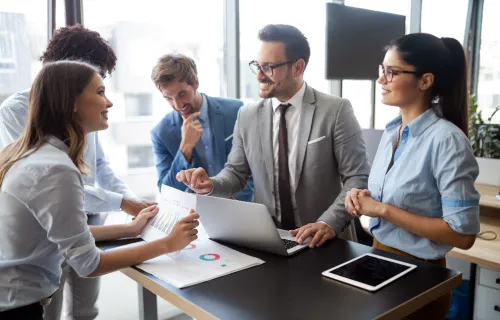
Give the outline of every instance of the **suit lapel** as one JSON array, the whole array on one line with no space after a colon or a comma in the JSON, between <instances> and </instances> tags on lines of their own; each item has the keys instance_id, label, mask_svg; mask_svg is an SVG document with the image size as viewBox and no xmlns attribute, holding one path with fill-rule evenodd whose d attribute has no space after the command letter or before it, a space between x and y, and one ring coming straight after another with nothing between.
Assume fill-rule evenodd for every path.
<instances>
[{"instance_id":1,"label":"suit lapel","mask_svg":"<svg viewBox=\"0 0 500 320\"><path fill-rule=\"evenodd\" d=\"M170 143L171 149L176 150L178 149L182 140L182 129L183 121L181 116L176 112L175 117L175 119L173 123L173 127L171 132L172 134L167 136L167 137L170 141Z\"/></svg>"},{"instance_id":2,"label":"suit lapel","mask_svg":"<svg viewBox=\"0 0 500 320\"><path fill-rule=\"evenodd\" d=\"M260 126L260 134L263 153L263 157L266 167L267 171L267 175L269 179L271 185L274 190L274 170L273 151L272 147L273 143L272 132L272 106L271 99L265 99L261 105L258 112L259 117L258 121Z\"/></svg>"},{"instance_id":3,"label":"suit lapel","mask_svg":"<svg viewBox=\"0 0 500 320\"><path fill-rule=\"evenodd\" d=\"M311 130L312 129L313 119L316 107L314 104L315 102L315 98L313 89L307 85L304 97L300 115L300 119L297 146L297 158L295 174L295 186L293 192L295 192L298 185L301 174L303 167L306 152Z\"/></svg>"},{"instance_id":4,"label":"suit lapel","mask_svg":"<svg viewBox=\"0 0 500 320\"><path fill-rule=\"evenodd\" d=\"M211 130L212 130L214 137L213 141L214 141L217 153L215 156L218 159L220 168L224 168L226 156L225 144L224 125L224 117L220 105L211 100L208 96L204 95L207 100L208 112Z\"/></svg>"}]
</instances>

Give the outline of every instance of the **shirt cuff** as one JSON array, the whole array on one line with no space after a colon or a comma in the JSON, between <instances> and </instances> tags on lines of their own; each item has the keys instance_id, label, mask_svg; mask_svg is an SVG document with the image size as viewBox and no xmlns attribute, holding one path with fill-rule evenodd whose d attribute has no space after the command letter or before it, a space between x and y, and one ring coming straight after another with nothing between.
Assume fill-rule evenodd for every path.
<instances>
[{"instance_id":1,"label":"shirt cuff","mask_svg":"<svg viewBox=\"0 0 500 320\"><path fill-rule=\"evenodd\" d=\"M123 199L123 195L118 193L110 192L109 191L108 198L109 211L117 211L121 209L121 204Z\"/></svg>"},{"instance_id":2,"label":"shirt cuff","mask_svg":"<svg viewBox=\"0 0 500 320\"><path fill-rule=\"evenodd\" d=\"M208 192L210 193L202 194L206 196L211 196L214 191L215 187L214 182L212 178L209 178L212 183L212 191Z\"/></svg>"},{"instance_id":3,"label":"shirt cuff","mask_svg":"<svg viewBox=\"0 0 500 320\"><path fill-rule=\"evenodd\" d=\"M191 161L189 163L187 160L183 153L182 153L180 149L179 148L178 152L184 163L184 167L188 169L192 168L194 163L194 157L195 159L194 152L193 152L191 157Z\"/></svg>"}]
</instances>

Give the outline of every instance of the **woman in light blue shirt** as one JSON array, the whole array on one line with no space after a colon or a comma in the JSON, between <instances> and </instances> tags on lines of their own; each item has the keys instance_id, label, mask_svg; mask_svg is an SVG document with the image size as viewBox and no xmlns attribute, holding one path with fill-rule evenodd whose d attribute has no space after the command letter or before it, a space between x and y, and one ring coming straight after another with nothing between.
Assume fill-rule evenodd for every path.
<instances>
[{"instance_id":1,"label":"woman in light blue shirt","mask_svg":"<svg viewBox=\"0 0 500 320\"><path fill-rule=\"evenodd\" d=\"M99 252L87 225L84 209L84 189L82 179L86 166L83 159L86 135L90 132L107 129L108 109L113 105L106 97L102 80L95 68L87 64L79 62L60 61L45 64L35 80L31 89L28 122L26 129L21 137L0 152L0 318L17 319L42 319L44 302L58 289L61 273L61 264L64 260L81 276L97 276L139 263L163 254L179 250L197 238L198 215L194 213L179 221L168 237L134 247L110 252ZM135 222L139 234L148 219L159 211L154 205L140 212Z\"/></svg>"},{"instance_id":2,"label":"woman in light blue shirt","mask_svg":"<svg viewBox=\"0 0 500 320\"><path fill-rule=\"evenodd\" d=\"M371 217L369 230L374 235L374 247L380 249L446 266L445 254L454 247L469 249L474 243L476 235L479 231L479 195L474 186L474 182L478 174L478 166L467 137L468 108L465 54L461 44L453 38L441 38L421 33L406 35L391 42L381 66L378 82L382 88L382 103L400 108L402 114L387 125L376 154L369 177L368 190L351 189L346 196L346 208L354 216L366 215ZM444 319L449 308L451 292L411 315L411 319Z\"/></svg>"}]
</instances>

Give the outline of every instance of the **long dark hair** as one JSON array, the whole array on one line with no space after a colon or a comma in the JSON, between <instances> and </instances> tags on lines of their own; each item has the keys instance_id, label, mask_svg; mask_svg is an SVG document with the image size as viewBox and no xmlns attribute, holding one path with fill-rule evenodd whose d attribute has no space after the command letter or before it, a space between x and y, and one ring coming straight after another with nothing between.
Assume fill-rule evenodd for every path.
<instances>
[{"instance_id":1,"label":"long dark hair","mask_svg":"<svg viewBox=\"0 0 500 320\"><path fill-rule=\"evenodd\" d=\"M419 74L430 73L434 74L434 83L430 89L429 104L436 101L441 108L443 117L450 121L458 127L468 136L468 111L466 59L463 47L456 39L450 38L441 38L425 33L415 33L406 35L391 41L389 48L395 47L400 54L402 58L406 63L414 66Z\"/></svg>"},{"instance_id":2,"label":"long dark hair","mask_svg":"<svg viewBox=\"0 0 500 320\"><path fill-rule=\"evenodd\" d=\"M31 88L29 99L28 119L25 131L17 140L3 149L0 153L0 186L2 183L5 175L12 165L24 157L40 148L44 144L46 136L53 135L66 143L69 148L69 157L83 175L85 167L83 157L86 141L86 134L74 113L75 101L96 74L98 74L98 69L86 63L73 61L60 61L45 64L36 78Z\"/></svg>"}]
</instances>

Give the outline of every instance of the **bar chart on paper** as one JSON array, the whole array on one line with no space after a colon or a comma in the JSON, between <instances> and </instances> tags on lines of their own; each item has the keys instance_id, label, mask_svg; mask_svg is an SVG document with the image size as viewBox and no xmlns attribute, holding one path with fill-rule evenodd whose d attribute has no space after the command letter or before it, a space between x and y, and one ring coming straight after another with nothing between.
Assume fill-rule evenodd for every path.
<instances>
[{"instance_id":1,"label":"bar chart on paper","mask_svg":"<svg viewBox=\"0 0 500 320\"><path fill-rule=\"evenodd\" d=\"M151 227L152 227L160 231L165 234L169 234L176 222L179 220L180 214L181 213L177 212L172 213L172 212L165 213L161 212L163 213L158 213L156 217L154 217L151 223Z\"/></svg>"},{"instance_id":2,"label":"bar chart on paper","mask_svg":"<svg viewBox=\"0 0 500 320\"><path fill-rule=\"evenodd\" d=\"M187 216L190 212L191 208L196 208L196 198L194 194L185 193L176 189L163 186L159 202L159 213L153 218L147 224L142 235L142 238L147 241L152 241L164 237L170 233L177 222L180 219Z\"/></svg>"}]
</instances>

